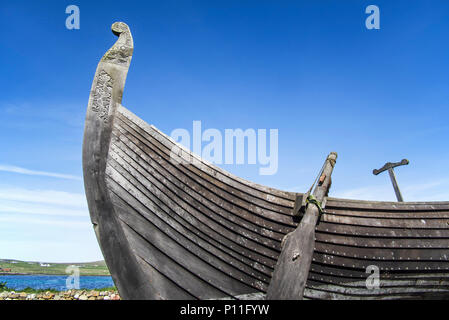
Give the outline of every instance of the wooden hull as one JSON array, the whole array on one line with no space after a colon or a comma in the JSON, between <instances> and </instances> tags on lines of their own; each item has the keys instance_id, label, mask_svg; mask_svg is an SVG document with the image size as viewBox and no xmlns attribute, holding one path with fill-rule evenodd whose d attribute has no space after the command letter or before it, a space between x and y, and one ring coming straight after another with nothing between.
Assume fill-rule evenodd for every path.
<instances>
[{"instance_id":1,"label":"wooden hull","mask_svg":"<svg viewBox=\"0 0 449 320\"><path fill-rule=\"evenodd\" d=\"M129 50L122 54L111 48L99 64L92 88L86 119L86 127L83 149L83 162L86 190L92 221L106 261L122 297L126 299L215 299L231 297L240 298L253 293L259 298L266 292L281 249L281 242L286 234L295 230L299 221L292 215L297 193L282 191L248 182L200 159L154 127L147 124L121 105L121 98L132 52L132 38L126 25L119 24L120 43L128 43L128 47L119 46L119 50ZM449 202L431 203L401 203L356 201L330 198L316 230L315 248L304 296L310 299L364 299L449 298ZM380 288L368 289L366 283L368 266L377 266L380 271ZM98 112L98 99L103 102L104 112Z\"/></svg>"}]
</instances>

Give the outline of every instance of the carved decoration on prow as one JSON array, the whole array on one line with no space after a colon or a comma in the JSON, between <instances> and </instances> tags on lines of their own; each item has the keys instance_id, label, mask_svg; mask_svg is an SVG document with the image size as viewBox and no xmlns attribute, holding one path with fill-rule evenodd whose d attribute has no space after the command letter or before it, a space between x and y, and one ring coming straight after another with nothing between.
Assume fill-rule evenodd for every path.
<instances>
[{"instance_id":1,"label":"carved decoration on prow","mask_svg":"<svg viewBox=\"0 0 449 320\"><path fill-rule=\"evenodd\" d=\"M112 98L113 79L106 71L102 70L98 75L94 93L93 96L92 107L92 111L98 113L99 118L103 120L103 122L108 123L108 118L109 110Z\"/></svg>"},{"instance_id":2,"label":"carved decoration on prow","mask_svg":"<svg viewBox=\"0 0 449 320\"><path fill-rule=\"evenodd\" d=\"M105 55L102 59L103 62L111 63L126 67L130 67L129 66L133 51L133 41L131 33L129 27L125 23L121 22L117 22L112 25L111 29L114 34L120 38L117 41Z\"/></svg>"}]
</instances>

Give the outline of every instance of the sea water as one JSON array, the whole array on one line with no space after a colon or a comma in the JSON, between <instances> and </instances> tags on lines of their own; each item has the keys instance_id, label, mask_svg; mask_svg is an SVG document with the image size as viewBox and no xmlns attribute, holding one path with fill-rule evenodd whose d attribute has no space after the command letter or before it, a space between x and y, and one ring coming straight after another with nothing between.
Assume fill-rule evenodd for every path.
<instances>
[{"instance_id":1,"label":"sea water","mask_svg":"<svg viewBox=\"0 0 449 320\"><path fill-rule=\"evenodd\" d=\"M7 287L18 291L28 287L35 289L52 289L60 291L71 289L66 287L67 276L61 275L0 275L0 283L6 282ZM96 289L110 287L114 286L113 279L109 276L80 276L80 289Z\"/></svg>"}]
</instances>

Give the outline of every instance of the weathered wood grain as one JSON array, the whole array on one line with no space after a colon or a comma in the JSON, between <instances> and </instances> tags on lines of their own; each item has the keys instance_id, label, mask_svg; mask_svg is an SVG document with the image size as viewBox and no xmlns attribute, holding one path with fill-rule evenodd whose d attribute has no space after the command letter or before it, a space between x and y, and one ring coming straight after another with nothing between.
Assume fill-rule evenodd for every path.
<instances>
[{"instance_id":1,"label":"weathered wood grain","mask_svg":"<svg viewBox=\"0 0 449 320\"><path fill-rule=\"evenodd\" d=\"M422 238L384 238L380 239L375 237L352 236L324 233L317 231L315 235L315 239L317 243L323 243L323 245L328 246L335 244L347 246L352 246L360 248L378 248L391 249L402 248L406 249L427 248L431 248L435 249L439 248L448 250L449 246L449 239L441 238L436 241L436 239Z\"/></svg>"},{"instance_id":2,"label":"weathered wood grain","mask_svg":"<svg viewBox=\"0 0 449 320\"><path fill-rule=\"evenodd\" d=\"M393 299L448 298L449 268L449 202L421 202L407 203L367 201L327 198L326 208L317 226L318 209L311 204L299 225L293 211L297 194L259 185L231 174L203 160L120 105L133 49L132 37L126 24L113 24L113 32L120 37L99 63L92 86L87 113L83 147L83 167L85 186L92 222L105 259L122 297L126 299L229 299L264 298L269 284L291 282L296 291L298 283L304 288L303 299ZM273 270L276 264L284 264L291 256L281 254L281 241L288 234L283 251L292 253L301 264L294 264L285 279ZM380 270L380 288L371 291L366 286L366 268L375 264ZM170 157L174 147L182 154L196 160L190 164L175 164ZM331 173L325 170L326 178L320 192L315 194L319 200L324 198ZM302 248L296 257L295 248ZM277 298L292 298L281 294ZM269 291L268 298L274 297Z\"/></svg>"},{"instance_id":3,"label":"weathered wood grain","mask_svg":"<svg viewBox=\"0 0 449 320\"><path fill-rule=\"evenodd\" d=\"M192 236L194 230L185 228L171 217L171 214L162 216L162 215L158 213L159 208L148 198L142 193L136 192L134 188L131 188L128 196L124 195L131 208L135 208L140 214L142 216L153 223L159 225L164 222L160 228L168 234L182 235L182 239L188 239L194 253L198 256L207 255L212 262L217 268L227 272L230 276L232 273L239 274L242 272L246 272L248 276L255 278L253 279L247 279L247 282L263 280L267 283L267 279L258 272L252 268L245 268L235 260L230 258L227 254L225 257L223 252L216 251L214 247L200 238ZM115 177L119 180L114 179L114 182L110 181L112 189L120 188L115 192L123 194L125 191L117 186L119 184L125 188L129 187L128 183L121 178L117 176ZM187 247L187 242L183 244ZM212 261L213 256L216 260ZM240 277L246 277L244 274ZM136 199L142 199L139 201ZM261 275L262 279L259 278Z\"/></svg>"},{"instance_id":4,"label":"weathered wood grain","mask_svg":"<svg viewBox=\"0 0 449 320\"><path fill-rule=\"evenodd\" d=\"M201 170L216 177L221 181L226 182L229 186L234 186L240 189L247 188L250 195L256 198L259 198L276 203L282 203L289 207L293 207L296 197L296 193L280 190L255 183L234 175L206 161L180 144L176 143L173 139L162 132L152 125L150 125L125 108L123 107L116 110L122 115L143 130L157 139L170 150L175 146L197 160L195 163Z\"/></svg>"},{"instance_id":5,"label":"weathered wood grain","mask_svg":"<svg viewBox=\"0 0 449 320\"><path fill-rule=\"evenodd\" d=\"M111 30L120 37L113 46L104 56L98 65L90 94L85 123L83 146L83 169L85 188L92 223L106 262L122 298L126 299L153 298L155 293L147 285L147 279L141 270L135 257L132 252L127 239L119 224L109 197L109 192L105 183L105 171L109 148L113 120L118 106L121 102L124 87L133 49L133 42L131 34L127 25L123 23L114 23ZM120 60L116 59L120 56Z\"/></svg>"},{"instance_id":6,"label":"weathered wood grain","mask_svg":"<svg viewBox=\"0 0 449 320\"><path fill-rule=\"evenodd\" d=\"M362 226L338 223L327 223L326 221L322 221L317 227L317 231L319 232L349 236L354 236L372 238L413 238L420 239L443 238L449 238L449 228L445 229L409 229L387 228L367 226Z\"/></svg>"},{"instance_id":7,"label":"weathered wood grain","mask_svg":"<svg viewBox=\"0 0 449 320\"><path fill-rule=\"evenodd\" d=\"M436 218L428 219L389 219L383 218L369 219L361 217L348 216L344 216L324 214L322 217L322 221L325 222L342 224L358 226L368 226L380 228L405 229L440 229L447 230L448 228L449 219L445 218L441 219Z\"/></svg>"},{"instance_id":8,"label":"weathered wood grain","mask_svg":"<svg viewBox=\"0 0 449 320\"><path fill-rule=\"evenodd\" d=\"M257 200L252 199L248 194L239 191L235 189L228 188L218 180L208 176L199 176L192 166L173 165L170 160L170 156L168 150L162 151L154 146L155 141L150 138L148 140L144 137L138 134L135 130L121 123L117 129L119 131L114 133L121 142L139 154L139 156L148 162L157 162L167 170L171 174L193 189L207 198L214 196L222 201L224 207L228 202L233 208L237 209L234 213L241 216L246 211L254 213L250 215L252 221L260 221L262 226L272 229L281 233L292 230L291 226L295 225L293 217L282 212L280 208L269 207ZM259 216L264 219L258 219ZM285 224L284 228L280 227Z\"/></svg>"},{"instance_id":9,"label":"weathered wood grain","mask_svg":"<svg viewBox=\"0 0 449 320\"><path fill-rule=\"evenodd\" d=\"M148 141L154 139L155 144L162 150L170 155L170 151L180 149L184 152L188 152L188 157L194 158L196 161L191 161L187 166L196 172L199 176L208 176L215 179L214 182L218 182L231 188L236 191L240 191L248 196L250 201L257 201L262 200L266 205L271 205L279 211L288 215L292 213L288 210L293 207L296 197L296 193L283 191L263 186L253 183L231 174L216 166L202 159L181 145L173 141L174 140L153 126L147 124L125 108L119 108L118 113L121 119L132 128L136 130L145 137L144 141ZM179 164L186 166L183 162Z\"/></svg>"},{"instance_id":10,"label":"weathered wood grain","mask_svg":"<svg viewBox=\"0 0 449 320\"><path fill-rule=\"evenodd\" d=\"M141 190L149 191L150 186L156 185L160 188L153 189L154 198L163 200L167 206L173 209L177 209L178 216L182 210L191 214L191 217L196 217L205 224L214 228L216 234L218 232L246 248L265 256L274 258L277 254L277 251L271 249L264 245L267 240L260 235L258 239L255 233L250 234L248 230L237 227L237 225L223 219L209 211L204 211L204 214L200 211L190 206L181 199L177 199L175 194L171 194L172 198L167 196L172 191L168 188L166 188L158 182L153 184L146 184L147 187L143 186ZM141 181L145 179L141 174L136 171L132 171L137 175L139 180ZM116 170L120 170L122 174L127 175L126 170L123 170L118 167L114 167ZM128 167L130 171L135 169ZM139 189L135 186L134 187L137 191Z\"/></svg>"},{"instance_id":11,"label":"weathered wood grain","mask_svg":"<svg viewBox=\"0 0 449 320\"><path fill-rule=\"evenodd\" d=\"M414 212L426 211L430 212L443 211L441 210L449 211L449 201L441 202L405 202L401 203L395 202L377 201L357 200L341 199L329 197L327 204L327 208L332 207L349 209L368 210L375 211L375 212L383 210L393 211Z\"/></svg>"},{"instance_id":12,"label":"weathered wood grain","mask_svg":"<svg viewBox=\"0 0 449 320\"><path fill-rule=\"evenodd\" d=\"M283 241L283 247L274 271L267 293L266 299L287 300L303 299L304 291L313 257L315 241L315 230L320 214L318 206L310 203L306 208L305 214L296 230L288 234ZM331 153L326 160L320 178L320 182L314 189L313 194L318 202L322 202L325 196L327 196L331 183L331 176L335 163L337 157L337 153Z\"/></svg>"},{"instance_id":13,"label":"weathered wood grain","mask_svg":"<svg viewBox=\"0 0 449 320\"><path fill-rule=\"evenodd\" d=\"M243 228L252 234L255 233L256 241L262 241L264 245L280 250L279 244L283 236L283 231L288 229L281 229L272 222L259 218L249 212L236 208L224 198L222 198L199 185L197 181L185 176L182 172L171 172L169 163L162 161L153 161L149 159L144 155L138 155L127 147L130 145L132 150L133 144L119 143L117 147L115 145L111 147L123 158L143 175L153 177L159 181L171 191L181 198L180 202L187 202L195 207L202 212L214 212L213 219L220 219L221 217L229 221L228 225L239 229Z\"/></svg>"},{"instance_id":14,"label":"weathered wood grain","mask_svg":"<svg viewBox=\"0 0 449 320\"><path fill-rule=\"evenodd\" d=\"M188 203L177 203L175 195L167 188L162 193L162 187L158 181L151 182L144 177L131 169L137 176L138 181L133 179L133 186L130 192L141 194L141 197L147 198L157 205L160 209L164 211L164 217L171 217L181 223L188 229L189 233L201 234L202 237L208 237L210 243L214 243L221 248L225 248L228 253L235 256L235 252L244 262L252 261L251 264L256 263L273 267L275 260L265 258L267 254L266 249L256 244L252 245L252 241L245 240L243 235L232 233L229 229L228 225L224 224L223 226L214 220L208 217L207 213L203 215L198 211L188 205ZM111 165L123 175L127 177L128 175L124 169L111 163Z\"/></svg>"},{"instance_id":15,"label":"weathered wood grain","mask_svg":"<svg viewBox=\"0 0 449 320\"><path fill-rule=\"evenodd\" d=\"M153 216L151 221L143 217L132 209L125 211L121 211L120 219L136 232L138 236L132 237L132 242L140 242L139 249L140 255L144 256L149 254L149 249L154 248L151 252L155 253L157 249L160 254L157 261L153 262L161 268L164 264L170 269L172 277L176 277L176 282L180 284L184 284L184 288L192 290L197 290L197 294L203 292L213 296L218 290L229 295L236 295L242 292L249 293L257 290L250 287L249 283L254 280L243 274L239 269L223 263L219 264L215 264L217 258L206 251L201 249L193 242L189 240L182 234L170 227L168 223ZM128 198L126 202L117 198L115 199L123 204L130 200L129 195L123 197ZM119 186L113 183L115 190L120 192ZM176 266L181 266L183 269L175 269ZM188 274L192 279L188 282ZM189 283L189 287L185 287L185 283ZM213 293L209 292L214 288ZM156 259L155 255L152 260Z\"/></svg>"},{"instance_id":16,"label":"weathered wood grain","mask_svg":"<svg viewBox=\"0 0 449 320\"><path fill-rule=\"evenodd\" d=\"M395 220L426 219L449 219L449 210L441 211L414 211L410 210L406 211L391 211L381 210L371 211L359 209L335 208L336 207L329 208L329 205L325 210L325 214L344 216L349 216L358 217L366 219L375 218Z\"/></svg>"}]
</instances>

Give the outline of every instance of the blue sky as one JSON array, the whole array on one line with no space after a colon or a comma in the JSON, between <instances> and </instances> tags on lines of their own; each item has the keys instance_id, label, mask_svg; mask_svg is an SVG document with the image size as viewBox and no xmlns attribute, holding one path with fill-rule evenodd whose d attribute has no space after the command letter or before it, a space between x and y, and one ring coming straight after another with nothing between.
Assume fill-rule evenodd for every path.
<instances>
[{"instance_id":1,"label":"blue sky","mask_svg":"<svg viewBox=\"0 0 449 320\"><path fill-rule=\"evenodd\" d=\"M122 104L142 118L168 134L175 128L192 129L192 121L201 119L203 129L252 128L279 129L279 171L273 176L259 176L257 165L222 165L225 169L255 182L283 189L301 192L309 188L329 151L338 151L339 157L333 176L332 196L379 200L396 200L387 174L373 176L371 171L389 161L410 160L410 165L396 170L405 201L449 200L449 174L447 168L449 153L449 1L420 1L203 1L46 1L4 1L0 4L1 54L2 67L0 109L0 258L65 262L97 260L102 258L89 220L82 179L81 152L84 118L90 88L97 63L116 38L110 31L110 24L121 19L131 27L135 44L135 50ZM65 8L72 4L78 5L81 12L80 30L65 29ZM380 30L367 30L365 9L370 3L380 7Z\"/></svg>"}]
</instances>

